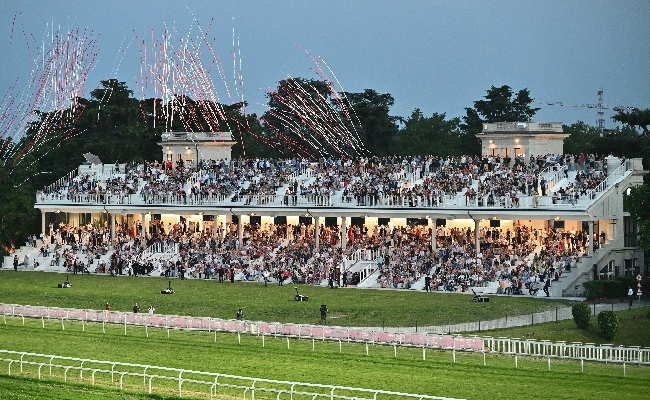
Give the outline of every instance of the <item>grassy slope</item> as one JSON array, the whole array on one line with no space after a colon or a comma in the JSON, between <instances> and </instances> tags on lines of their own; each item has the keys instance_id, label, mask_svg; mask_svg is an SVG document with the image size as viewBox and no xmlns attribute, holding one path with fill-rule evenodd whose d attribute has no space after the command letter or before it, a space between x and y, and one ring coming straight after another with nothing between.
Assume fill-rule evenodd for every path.
<instances>
[{"instance_id":1,"label":"grassy slope","mask_svg":"<svg viewBox=\"0 0 650 400\"><path fill-rule=\"evenodd\" d=\"M53 273L17 272L0 270L0 284L1 302L9 303L92 309L103 309L106 301L110 302L113 310L131 311L134 302L138 302L144 311L153 302L156 313L181 315L204 316L233 319L238 308L245 307L245 319L299 323L319 323L319 305L323 303L329 305L331 325L350 326L395 326L436 325L500 318L509 315L520 315L567 305L568 301L548 301L536 298L494 297L490 303L472 303L470 295L405 291L383 290L332 289L310 286L298 286L300 292L310 298L309 302L293 302L294 285L264 287L262 283L220 283L216 281L172 279L172 286L177 292L172 296L159 295L160 290L167 287L169 281L164 278L146 278L69 275L73 287L69 289L57 289L57 284L64 281L65 275Z\"/></svg>"},{"instance_id":2,"label":"grassy slope","mask_svg":"<svg viewBox=\"0 0 650 400\"><path fill-rule=\"evenodd\" d=\"M578 328L573 320L569 320L523 327L480 332L480 336L506 337L528 339L574 342L650 347L650 308L640 308L642 309L627 310L616 313L620 322L620 328L613 340L608 340L601 337L597 322L597 317L593 316L591 320L592 325L589 330L584 331Z\"/></svg>"}]
</instances>

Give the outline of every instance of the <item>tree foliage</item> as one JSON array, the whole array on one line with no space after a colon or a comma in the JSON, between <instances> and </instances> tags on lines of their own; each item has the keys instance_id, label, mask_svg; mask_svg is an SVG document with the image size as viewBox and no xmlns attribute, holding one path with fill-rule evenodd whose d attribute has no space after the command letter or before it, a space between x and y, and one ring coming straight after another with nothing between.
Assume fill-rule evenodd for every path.
<instances>
[{"instance_id":1,"label":"tree foliage","mask_svg":"<svg viewBox=\"0 0 650 400\"><path fill-rule=\"evenodd\" d=\"M30 183L30 179L36 174L33 156L29 155L15 167L6 164L0 165L0 245L3 255L11 253L14 249L23 245L28 235L39 231L40 216L38 210L34 209L35 191Z\"/></svg>"},{"instance_id":2,"label":"tree foliage","mask_svg":"<svg viewBox=\"0 0 650 400\"><path fill-rule=\"evenodd\" d=\"M650 250L650 186L646 184L631 188L630 193L627 197L627 204L631 217L635 219L638 225L638 237L636 243L637 246L647 251Z\"/></svg>"},{"instance_id":3,"label":"tree foliage","mask_svg":"<svg viewBox=\"0 0 650 400\"><path fill-rule=\"evenodd\" d=\"M650 109L635 109L629 112L623 110L619 110L617 114L612 117L613 120L623 123L642 130L642 135L646 137L650 137L650 132L649 128L650 124Z\"/></svg>"},{"instance_id":4,"label":"tree foliage","mask_svg":"<svg viewBox=\"0 0 650 400\"><path fill-rule=\"evenodd\" d=\"M358 130L362 140L372 154L379 156L394 154L391 150L390 145L393 139L397 134L399 130L398 122L402 121L401 117L390 115L390 109L394 104L394 99L392 95L387 93L381 94L372 89L366 89L361 93L345 93L345 99L354 111L360 123Z\"/></svg>"},{"instance_id":5,"label":"tree foliage","mask_svg":"<svg viewBox=\"0 0 650 400\"><path fill-rule=\"evenodd\" d=\"M436 155L443 156L460 153L459 141L462 134L459 127L460 123L460 118L454 118L447 120L445 114L434 113L431 117L425 117L419 109L416 109L404 123L404 126L394 138L393 143L390 147L393 154L408 156L409 155Z\"/></svg>"},{"instance_id":6,"label":"tree foliage","mask_svg":"<svg viewBox=\"0 0 650 400\"><path fill-rule=\"evenodd\" d=\"M508 122L531 121L539 108L532 108L531 105L534 100L531 96L527 88L522 89L515 94L512 89L507 84L500 87L491 86L483 100L474 101L472 108L465 108L466 115L462 118L464 123L460 126L465 134L463 138L465 151L473 151L472 154L480 154L480 146L474 135L482 132L482 124L486 122Z\"/></svg>"}]
</instances>

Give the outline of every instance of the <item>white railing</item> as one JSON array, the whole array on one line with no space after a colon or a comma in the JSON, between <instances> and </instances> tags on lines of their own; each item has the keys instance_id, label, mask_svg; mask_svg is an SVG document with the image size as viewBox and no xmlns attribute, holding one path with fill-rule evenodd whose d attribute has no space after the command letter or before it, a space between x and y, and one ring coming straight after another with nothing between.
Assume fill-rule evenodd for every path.
<instances>
[{"instance_id":1,"label":"white railing","mask_svg":"<svg viewBox=\"0 0 650 400\"><path fill-rule=\"evenodd\" d=\"M184 383L203 385L209 387L211 400L216 395L218 387L243 391L244 399L249 392L251 399L255 399L255 392L272 393L279 399L282 394L288 394L292 399L294 394L309 396L313 399L322 398L347 400L360 399L381 400L384 396L420 399L452 399L452 398L372 389L277 380L241 376L228 374L142 364L79 358L6 350L0 350L0 361L8 362L8 372L10 376L13 363L19 365L21 374L25 365L38 366L38 377L40 381L43 367L48 369L51 377L53 369L63 369L65 382L70 370L79 372L79 379L83 380L84 372L90 375L91 385L95 385L97 375L110 375L112 384L118 376L121 391L123 387L124 376L142 378L143 386L148 387L148 393L152 394L152 380L178 382L178 395L182 397ZM139 368L142 372L133 372Z\"/></svg>"},{"instance_id":2,"label":"white railing","mask_svg":"<svg viewBox=\"0 0 650 400\"><path fill-rule=\"evenodd\" d=\"M145 260L160 254L171 255L175 255L179 253L179 244L176 242L171 243L165 242L156 242L143 251L140 255L140 259Z\"/></svg>"},{"instance_id":3,"label":"white railing","mask_svg":"<svg viewBox=\"0 0 650 400\"><path fill-rule=\"evenodd\" d=\"M543 340L524 340L517 338L470 337L440 333L416 333L408 333L392 332L387 328L372 327L352 328L229 320L203 317L169 316L88 310L53 308L0 304L0 314L21 317L41 318L43 327L46 319L61 319L63 329L63 320L76 320L124 325L126 331L126 325L172 329L240 333L247 333L256 335L290 337L301 339L314 339L343 342L341 341L394 346L494 353L498 354L571 359L577 360L616 363L633 363L641 365L650 365L650 348L616 346L608 344L599 345L578 343L554 342ZM482 321L434 327L446 329L450 332L459 327L468 328L474 331L498 329L518 325L518 319L529 320L528 324L550 322L559 320L558 312L571 313L568 307L564 310L552 310L545 312L490 321ZM433 327L420 327L420 332L427 330Z\"/></svg>"},{"instance_id":4,"label":"white railing","mask_svg":"<svg viewBox=\"0 0 650 400\"><path fill-rule=\"evenodd\" d=\"M627 171L633 170L633 159L629 159L619 165L614 171L609 172L605 180L604 180L592 191L595 193L601 193L605 191L610 187L616 183L620 178L624 176Z\"/></svg>"}]
</instances>

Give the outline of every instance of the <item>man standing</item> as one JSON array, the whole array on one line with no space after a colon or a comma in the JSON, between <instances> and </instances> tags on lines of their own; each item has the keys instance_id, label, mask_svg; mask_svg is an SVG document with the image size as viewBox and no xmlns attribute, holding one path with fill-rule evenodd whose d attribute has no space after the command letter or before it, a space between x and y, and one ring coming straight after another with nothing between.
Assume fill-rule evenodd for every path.
<instances>
[{"instance_id":1,"label":"man standing","mask_svg":"<svg viewBox=\"0 0 650 400\"><path fill-rule=\"evenodd\" d=\"M426 292L430 292L431 286L431 277L428 275L426 275L425 278L425 286L424 288Z\"/></svg>"},{"instance_id":2,"label":"man standing","mask_svg":"<svg viewBox=\"0 0 650 400\"><path fill-rule=\"evenodd\" d=\"M633 298L634 292L631 286L630 285L628 291L629 305L629 309L633 308L632 307L633 302Z\"/></svg>"},{"instance_id":3,"label":"man standing","mask_svg":"<svg viewBox=\"0 0 650 400\"><path fill-rule=\"evenodd\" d=\"M546 294L546 297L550 297L549 290L549 289L551 286L551 280L550 276L546 278L545 284L543 288L544 293Z\"/></svg>"},{"instance_id":4,"label":"man standing","mask_svg":"<svg viewBox=\"0 0 650 400\"><path fill-rule=\"evenodd\" d=\"M148 309L148 313L152 315L153 314L154 314L155 309L152 304L151 304L149 308Z\"/></svg>"},{"instance_id":5,"label":"man standing","mask_svg":"<svg viewBox=\"0 0 650 400\"><path fill-rule=\"evenodd\" d=\"M134 306L133 307L133 313L138 313L140 310L140 308L137 302L136 302Z\"/></svg>"},{"instance_id":6,"label":"man standing","mask_svg":"<svg viewBox=\"0 0 650 400\"><path fill-rule=\"evenodd\" d=\"M13 264L14 270L17 271L18 263L19 263L18 258L18 257L16 254L14 257Z\"/></svg>"},{"instance_id":7,"label":"man standing","mask_svg":"<svg viewBox=\"0 0 650 400\"><path fill-rule=\"evenodd\" d=\"M322 304L320 308L321 319L320 322L321 325L326 325L326 320L328 309L326 304Z\"/></svg>"}]
</instances>

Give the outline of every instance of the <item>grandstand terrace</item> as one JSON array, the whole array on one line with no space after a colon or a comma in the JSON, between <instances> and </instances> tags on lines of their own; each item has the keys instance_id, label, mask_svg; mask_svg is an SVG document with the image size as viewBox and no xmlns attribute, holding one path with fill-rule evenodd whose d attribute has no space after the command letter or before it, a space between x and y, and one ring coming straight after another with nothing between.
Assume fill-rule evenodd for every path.
<instances>
[{"instance_id":1,"label":"grandstand terrace","mask_svg":"<svg viewBox=\"0 0 650 400\"><path fill-rule=\"evenodd\" d=\"M642 160L592 155L520 155L507 159L486 154L482 156L439 157L434 156L307 160L294 158L242 160L170 160L109 165L87 163L37 193L36 206L43 214L38 268L57 267L70 270L72 263L97 273L124 272L225 279L288 281L312 284L424 290L427 281L432 289L544 296L545 279L552 279L551 296L582 295L582 281L639 273L644 254L634 246L635 228L623 204L628 188L642 183ZM23 264L34 269L34 254ZM16 252L22 262L28 246ZM5 258L5 267L11 267L14 256Z\"/></svg>"}]
</instances>

